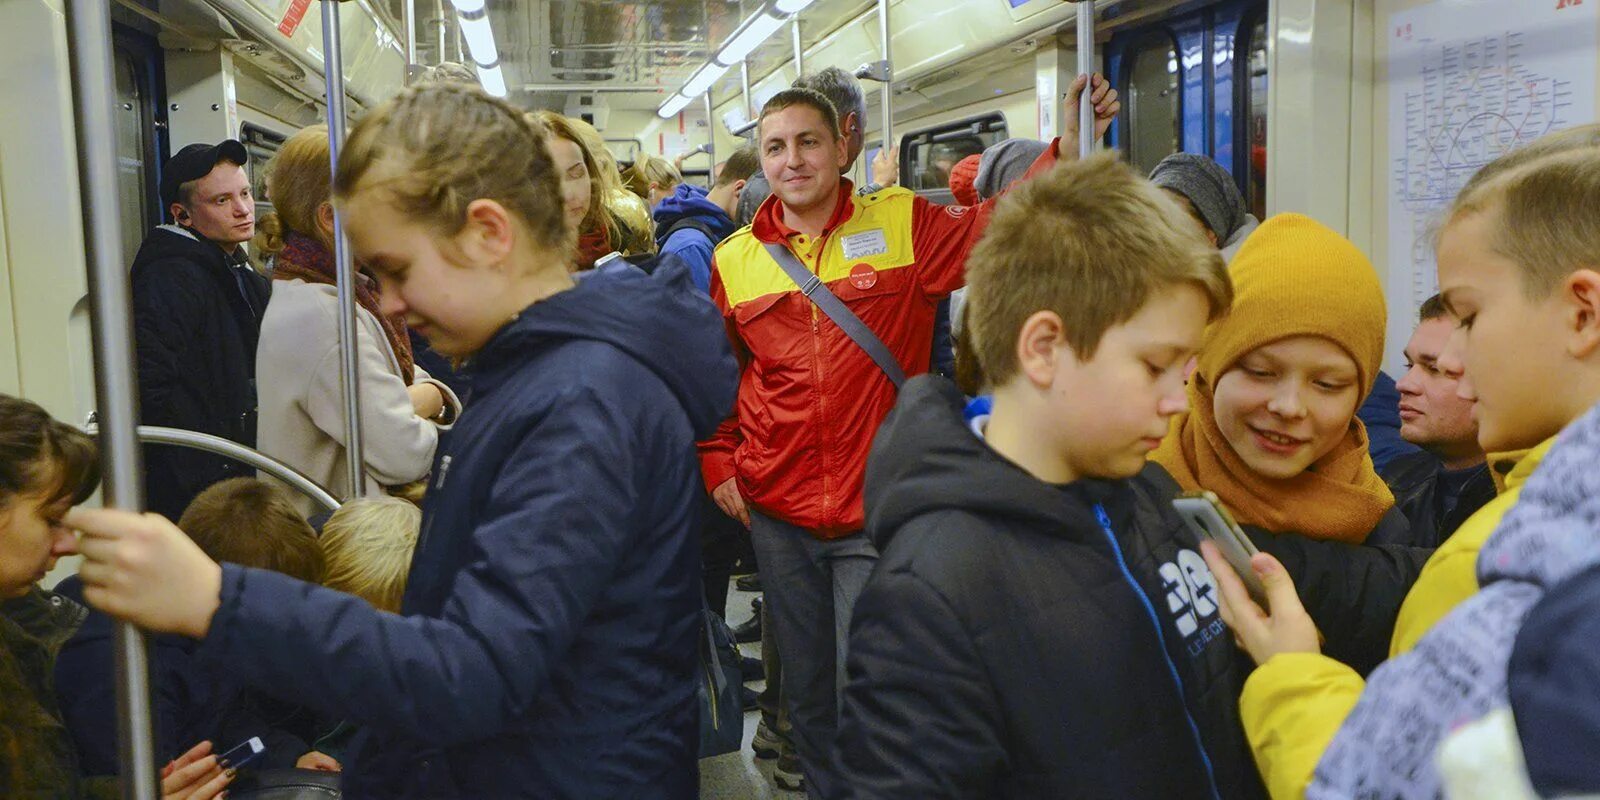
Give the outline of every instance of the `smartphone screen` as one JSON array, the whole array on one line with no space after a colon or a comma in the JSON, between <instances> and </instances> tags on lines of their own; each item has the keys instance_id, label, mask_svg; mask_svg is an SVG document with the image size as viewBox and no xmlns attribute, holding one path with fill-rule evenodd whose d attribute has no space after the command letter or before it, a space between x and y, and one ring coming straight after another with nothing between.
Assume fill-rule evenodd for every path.
<instances>
[{"instance_id":1,"label":"smartphone screen","mask_svg":"<svg viewBox=\"0 0 1600 800\"><path fill-rule=\"evenodd\" d=\"M260 737L252 737L232 748L218 755L219 762L227 768L237 769L259 759L265 752L266 748Z\"/></svg>"}]
</instances>

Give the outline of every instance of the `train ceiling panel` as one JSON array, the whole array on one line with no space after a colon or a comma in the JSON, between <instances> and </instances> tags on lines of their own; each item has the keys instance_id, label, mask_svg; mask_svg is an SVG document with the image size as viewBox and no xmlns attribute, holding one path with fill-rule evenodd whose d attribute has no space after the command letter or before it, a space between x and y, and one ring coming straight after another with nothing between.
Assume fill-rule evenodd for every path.
<instances>
[{"instance_id":1,"label":"train ceiling panel","mask_svg":"<svg viewBox=\"0 0 1600 800\"><path fill-rule=\"evenodd\" d=\"M488 6L507 79L516 99L533 106L563 108L568 94L603 92L610 107L653 111L688 78L759 4L700 0L489 0ZM801 15L802 44L808 48L870 6L872 0L818 0ZM792 35L787 26L750 55L751 78L757 78L793 59ZM724 78L718 96L739 85L737 69Z\"/></svg>"}]
</instances>

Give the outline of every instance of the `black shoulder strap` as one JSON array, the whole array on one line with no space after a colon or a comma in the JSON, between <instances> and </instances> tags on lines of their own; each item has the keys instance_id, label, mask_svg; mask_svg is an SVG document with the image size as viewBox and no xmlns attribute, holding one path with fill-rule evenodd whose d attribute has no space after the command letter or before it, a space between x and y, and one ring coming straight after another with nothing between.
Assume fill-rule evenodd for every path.
<instances>
[{"instance_id":1,"label":"black shoulder strap","mask_svg":"<svg viewBox=\"0 0 1600 800\"><path fill-rule=\"evenodd\" d=\"M906 376L901 366L881 339L841 301L782 244L763 243L764 247L800 290L858 346L864 351L885 374L897 389L905 382Z\"/></svg>"},{"instance_id":2,"label":"black shoulder strap","mask_svg":"<svg viewBox=\"0 0 1600 800\"><path fill-rule=\"evenodd\" d=\"M711 242L713 246L721 242L724 237L720 236L707 224L699 220L691 218L681 218L664 229L659 235L657 241L659 246L663 246L673 234L682 229L692 229L703 233Z\"/></svg>"}]
</instances>

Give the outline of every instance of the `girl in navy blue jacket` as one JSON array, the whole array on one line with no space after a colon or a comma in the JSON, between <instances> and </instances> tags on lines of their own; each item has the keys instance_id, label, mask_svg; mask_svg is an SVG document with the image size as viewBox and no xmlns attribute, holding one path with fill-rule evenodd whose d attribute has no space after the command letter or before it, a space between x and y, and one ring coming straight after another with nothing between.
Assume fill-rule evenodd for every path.
<instances>
[{"instance_id":1,"label":"girl in navy blue jacket","mask_svg":"<svg viewBox=\"0 0 1600 800\"><path fill-rule=\"evenodd\" d=\"M683 271L669 266L649 276L626 264L574 278L567 272L573 233L564 226L560 185L540 130L510 106L468 86L414 86L369 114L356 126L341 156L335 190L355 253L380 277L383 313L400 313L442 353L466 360L469 403L433 468L424 522L400 616L379 612L355 598L269 572L213 563L162 518L109 511L76 511L67 523L83 532L85 599L121 619L201 639L200 657L259 687L364 726L345 766L347 797L694 798L697 794L696 642L699 629L698 475L694 447L732 408L737 370L715 310L696 294Z\"/></svg>"}]
</instances>

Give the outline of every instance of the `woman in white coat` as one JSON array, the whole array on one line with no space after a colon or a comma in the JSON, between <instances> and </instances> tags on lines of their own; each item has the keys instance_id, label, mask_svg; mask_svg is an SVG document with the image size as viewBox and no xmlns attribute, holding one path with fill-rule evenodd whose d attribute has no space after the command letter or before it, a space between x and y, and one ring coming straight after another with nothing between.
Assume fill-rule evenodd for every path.
<instances>
[{"instance_id":1,"label":"woman in white coat","mask_svg":"<svg viewBox=\"0 0 1600 800\"><path fill-rule=\"evenodd\" d=\"M338 342L338 306L334 267L328 138L325 125L307 127L286 141L266 169L267 192L275 210L260 221L258 247L274 259L272 295L262 325L257 353L258 449L303 473L342 499L351 496L345 459L345 412L341 390L341 363ZM429 474L440 432L460 413L460 403L451 390L414 365L404 320L380 315L374 282L357 272L357 342L365 488L368 495L413 484ZM316 511L308 497L296 498L303 514Z\"/></svg>"}]
</instances>

